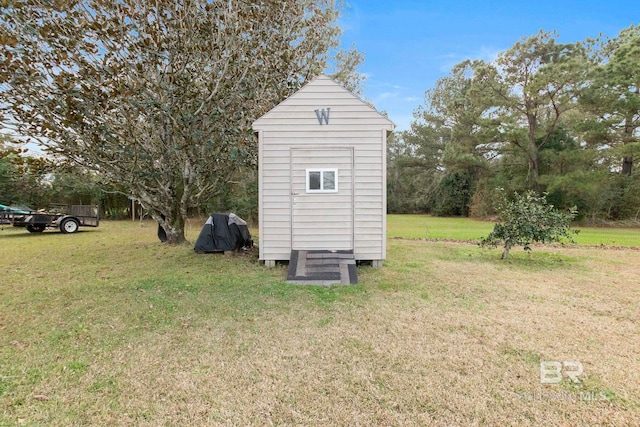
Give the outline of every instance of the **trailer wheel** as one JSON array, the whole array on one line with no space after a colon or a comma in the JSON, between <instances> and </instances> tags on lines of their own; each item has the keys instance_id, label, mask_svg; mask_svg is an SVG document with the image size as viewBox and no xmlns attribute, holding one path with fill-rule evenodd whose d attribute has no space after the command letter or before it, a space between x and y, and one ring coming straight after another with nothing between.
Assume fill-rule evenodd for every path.
<instances>
[{"instance_id":1,"label":"trailer wheel","mask_svg":"<svg viewBox=\"0 0 640 427\"><path fill-rule=\"evenodd\" d=\"M27 231L32 232L30 233L42 232L45 230L46 226L44 225L38 224L40 225L32 225L30 224L26 226Z\"/></svg>"},{"instance_id":2,"label":"trailer wheel","mask_svg":"<svg viewBox=\"0 0 640 427\"><path fill-rule=\"evenodd\" d=\"M60 224L60 230L61 232L66 234L71 233L75 233L78 229L79 228L79 224L77 220L73 218L65 218L67 219L62 220Z\"/></svg>"}]
</instances>

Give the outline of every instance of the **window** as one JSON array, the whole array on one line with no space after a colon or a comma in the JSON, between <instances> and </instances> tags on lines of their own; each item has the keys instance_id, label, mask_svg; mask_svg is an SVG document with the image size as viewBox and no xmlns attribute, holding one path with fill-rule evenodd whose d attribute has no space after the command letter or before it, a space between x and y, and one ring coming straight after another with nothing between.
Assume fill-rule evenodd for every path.
<instances>
[{"instance_id":1,"label":"window","mask_svg":"<svg viewBox=\"0 0 640 427\"><path fill-rule=\"evenodd\" d=\"M337 169L306 169L306 189L307 193L336 192L338 191L338 173Z\"/></svg>"}]
</instances>

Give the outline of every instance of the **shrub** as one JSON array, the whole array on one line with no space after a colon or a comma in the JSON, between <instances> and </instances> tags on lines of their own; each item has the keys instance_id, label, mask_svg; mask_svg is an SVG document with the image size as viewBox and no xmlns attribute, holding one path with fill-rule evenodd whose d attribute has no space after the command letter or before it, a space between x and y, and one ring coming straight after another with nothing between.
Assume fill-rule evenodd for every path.
<instances>
[{"instance_id":1,"label":"shrub","mask_svg":"<svg viewBox=\"0 0 640 427\"><path fill-rule=\"evenodd\" d=\"M495 209L498 214L499 222L495 224L493 231L479 243L483 246L496 247L501 243L504 248L501 259L507 258L511 249L515 246L523 246L525 251L530 251L532 243L537 242L544 243L559 242L565 239L574 243L572 236L578 232L570 229L570 222L578 214L575 208L570 209L568 213L559 212L555 210L553 205L546 203L546 193L538 196L533 190L522 194L514 193L514 200L508 200L503 190L501 189Z\"/></svg>"}]
</instances>

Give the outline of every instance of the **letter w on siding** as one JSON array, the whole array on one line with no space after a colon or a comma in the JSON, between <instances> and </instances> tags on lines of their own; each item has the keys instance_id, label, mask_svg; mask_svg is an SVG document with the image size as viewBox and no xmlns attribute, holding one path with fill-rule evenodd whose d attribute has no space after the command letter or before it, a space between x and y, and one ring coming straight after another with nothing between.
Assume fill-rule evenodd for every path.
<instances>
[{"instance_id":1,"label":"letter w on siding","mask_svg":"<svg viewBox=\"0 0 640 427\"><path fill-rule=\"evenodd\" d=\"M330 108L319 110L317 109L315 110L316 116L318 120L321 125L323 124L323 120L328 126Z\"/></svg>"}]
</instances>

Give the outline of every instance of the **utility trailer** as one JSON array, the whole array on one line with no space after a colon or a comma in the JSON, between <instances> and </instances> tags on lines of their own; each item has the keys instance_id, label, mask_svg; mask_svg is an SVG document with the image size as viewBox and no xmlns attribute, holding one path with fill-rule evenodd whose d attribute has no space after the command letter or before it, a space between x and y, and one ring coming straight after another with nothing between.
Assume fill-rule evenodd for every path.
<instances>
[{"instance_id":1,"label":"utility trailer","mask_svg":"<svg viewBox=\"0 0 640 427\"><path fill-rule=\"evenodd\" d=\"M47 211L30 211L25 214L8 213L4 212L4 217L15 227L24 227L30 232L35 233L42 232L49 228L57 228L63 233L67 234L77 232L80 226L98 227L99 223L99 210L98 206L92 205L58 205Z\"/></svg>"}]
</instances>

